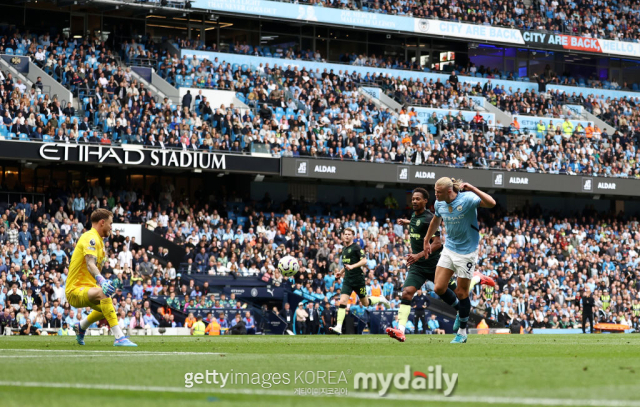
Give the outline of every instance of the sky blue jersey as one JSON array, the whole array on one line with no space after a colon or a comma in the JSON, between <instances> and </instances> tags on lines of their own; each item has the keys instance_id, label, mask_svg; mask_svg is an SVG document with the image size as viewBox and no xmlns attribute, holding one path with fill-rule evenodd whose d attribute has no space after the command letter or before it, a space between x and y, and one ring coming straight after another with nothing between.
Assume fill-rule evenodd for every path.
<instances>
[{"instance_id":1,"label":"sky blue jersey","mask_svg":"<svg viewBox=\"0 0 640 407\"><path fill-rule=\"evenodd\" d=\"M449 205L444 201L435 201L435 215L442 218L446 229L445 247L455 253L463 255L469 254L474 252L478 249L479 239L479 231L477 217L477 208L482 201L474 192L460 192L457 196Z\"/></svg>"}]
</instances>

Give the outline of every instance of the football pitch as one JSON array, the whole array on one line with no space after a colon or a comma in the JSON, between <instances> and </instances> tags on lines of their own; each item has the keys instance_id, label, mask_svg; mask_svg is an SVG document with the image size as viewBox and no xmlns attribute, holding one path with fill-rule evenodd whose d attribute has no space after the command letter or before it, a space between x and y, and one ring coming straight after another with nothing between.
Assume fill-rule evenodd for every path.
<instances>
[{"instance_id":1,"label":"football pitch","mask_svg":"<svg viewBox=\"0 0 640 407\"><path fill-rule=\"evenodd\" d=\"M362 336L312 336L132 337L139 348L113 348L111 337L86 337L86 347L77 346L74 337L0 337L0 406L136 406L325 406L390 406L423 404L433 406L545 405L550 406L640 406L640 335L471 335L467 344L451 345L452 335L410 335L405 343L399 343L385 336L366 335ZM444 396L448 382L452 386L450 396Z\"/></svg>"}]
</instances>

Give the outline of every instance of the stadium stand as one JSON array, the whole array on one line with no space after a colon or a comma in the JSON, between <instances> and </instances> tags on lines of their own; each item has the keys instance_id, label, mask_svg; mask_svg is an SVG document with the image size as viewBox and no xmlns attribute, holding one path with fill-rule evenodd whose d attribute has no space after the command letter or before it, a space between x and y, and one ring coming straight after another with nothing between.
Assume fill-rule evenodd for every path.
<instances>
[{"instance_id":1,"label":"stadium stand","mask_svg":"<svg viewBox=\"0 0 640 407\"><path fill-rule=\"evenodd\" d=\"M18 332L29 322L37 329L57 332L64 322L70 326L89 311L70 307L64 298L64 285L74 244L84 229L83 222L95 207L105 207L114 211L115 221L144 225L187 251L180 265L167 261L167 251L161 247L143 247L117 233L107 244L108 260L104 273L119 290L114 300L123 327L146 329L176 326L170 315L171 309L188 314L199 309L221 309L230 324L239 311L245 319L247 305L198 285L191 278L199 275L267 278L278 286L290 286L294 293L313 299L324 306L334 304L342 282L335 276L341 244L337 234L343 225L354 226L358 232L357 242L365 249L368 290L379 290L391 300L394 308L399 304L399 291L408 271L405 256L409 251L406 233L394 220L405 213L391 196L383 202L342 208L348 216L337 218L325 215L332 203L318 202L305 210L296 202L275 203L268 197L253 203L220 202L205 206L175 199L175 190L167 184L157 196L147 196L131 188L109 190L98 186L74 193L59 191L43 202L30 203L27 199L11 205L3 213L0 228L0 310L2 325ZM581 320L580 297L587 286L595 293L598 321L623 323L639 330L639 317L632 306L637 304L639 279L637 243L640 239L637 218L606 217L588 208L567 218L526 205L517 212L481 213L481 245L478 271L496 279L497 287L477 286L472 293L472 303L477 314L508 325L511 320L521 320L526 330L537 328L576 328ZM300 260L301 270L294 279L283 279L274 264L284 254L291 254ZM157 295L170 297L166 307L154 309L147 297ZM365 314L361 305L351 304L352 313ZM427 282L426 293L434 288ZM272 212L277 208L285 208L284 212Z\"/></svg>"},{"instance_id":2,"label":"stadium stand","mask_svg":"<svg viewBox=\"0 0 640 407\"><path fill-rule=\"evenodd\" d=\"M385 14L445 20L458 22L550 32L558 34L567 34L578 35L591 38L615 39L638 42L637 25L637 9L629 4L611 6L590 1L552 1L538 0L530 3L518 1L509 2L499 1L494 2L450 1L388 1L370 0L366 1L336 0L320 1L311 0L298 2L302 4L313 5ZM588 11L582 12L575 12L583 9Z\"/></svg>"}]
</instances>

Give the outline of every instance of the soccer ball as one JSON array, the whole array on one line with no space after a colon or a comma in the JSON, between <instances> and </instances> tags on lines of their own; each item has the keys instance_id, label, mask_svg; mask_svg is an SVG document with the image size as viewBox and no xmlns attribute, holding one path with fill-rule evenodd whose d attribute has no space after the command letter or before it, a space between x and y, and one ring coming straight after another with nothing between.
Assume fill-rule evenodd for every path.
<instances>
[{"instance_id":1,"label":"soccer ball","mask_svg":"<svg viewBox=\"0 0 640 407\"><path fill-rule=\"evenodd\" d=\"M278 268L284 277L291 277L295 275L299 270L299 263L294 257L290 256L286 256L279 260Z\"/></svg>"}]
</instances>

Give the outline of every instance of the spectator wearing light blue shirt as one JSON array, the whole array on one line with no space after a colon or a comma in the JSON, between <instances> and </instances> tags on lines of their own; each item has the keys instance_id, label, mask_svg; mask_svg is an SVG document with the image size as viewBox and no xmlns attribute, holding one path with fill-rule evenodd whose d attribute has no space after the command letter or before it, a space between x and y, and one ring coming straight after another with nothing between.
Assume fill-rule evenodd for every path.
<instances>
[{"instance_id":1,"label":"spectator wearing light blue shirt","mask_svg":"<svg viewBox=\"0 0 640 407\"><path fill-rule=\"evenodd\" d=\"M439 321L437 319L435 314L431 314L431 318L427 321L428 328L430 331L436 334L445 334L445 331L442 329L440 329Z\"/></svg>"},{"instance_id":2,"label":"spectator wearing light blue shirt","mask_svg":"<svg viewBox=\"0 0 640 407\"><path fill-rule=\"evenodd\" d=\"M154 328L158 327L159 323L155 317L151 314L151 310L149 309L148 308L143 318L145 328L147 327Z\"/></svg>"},{"instance_id":3,"label":"spectator wearing light blue shirt","mask_svg":"<svg viewBox=\"0 0 640 407\"><path fill-rule=\"evenodd\" d=\"M325 289L328 290L333 286L336 278L335 277L333 274L328 274L324 276Z\"/></svg>"},{"instance_id":4,"label":"spectator wearing light blue shirt","mask_svg":"<svg viewBox=\"0 0 640 407\"><path fill-rule=\"evenodd\" d=\"M133 286L132 291L133 298L136 300L142 300L142 299L144 292L144 288L141 280L137 280L139 281Z\"/></svg>"},{"instance_id":5,"label":"spectator wearing light blue shirt","mask_svg":"<svg viewBox=\"0 0 640 407\"><path fill-rule=\"evenodd\" d=\"M81 217L82 215L82 211L84 211L85 207L85 202L84 198L80 195L78 193L78 196L74 198L72 205L75 217L83 222L84 222L83 218Z\"/></svg>"}]
</instances>

